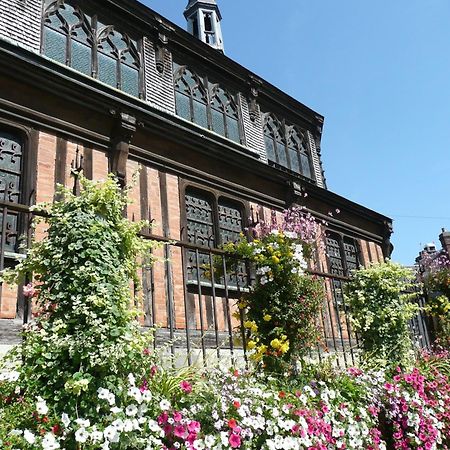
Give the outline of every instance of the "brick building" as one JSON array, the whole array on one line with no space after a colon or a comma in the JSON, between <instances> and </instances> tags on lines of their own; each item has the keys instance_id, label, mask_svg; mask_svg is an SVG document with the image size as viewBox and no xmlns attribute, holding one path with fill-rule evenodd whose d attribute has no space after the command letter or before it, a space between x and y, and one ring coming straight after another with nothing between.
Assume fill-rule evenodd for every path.
<instances>
[{"instance_id":1,"label":"brick building","mask_svg":"<svg viewBox=\"0 0 450 450\"><path fill-rule=\"evenodd\" d=\"M250 220L265 219L293 204L302 204L318 218L326 221L326 253L312 269L324 276L329 294L324 323L325 337L344 347L349 337L348 323L342 317L343 303L341 283L353 267L382 259L390 254L391 219L328 191L321 162L322 116L225 56L220 25L221 15L215 0L190 0L185 11L188 33L135 0L5 0L0 2L0 184L2 231L0 268L13 264L26 226L28 205L54 199L56 183L71 185L71 164L80 153L86 177L100 180L113 171L123 183L140 167L139 182L133 191L134 202L126 212L133 221L144 218L154 221L152 235L178 242L158 251L166 260L143 274L145 325L159 324L172 337L181 334L188 340L211 331L213 343L232 326L229 307L241 288L237 274L215 285L200 272L211 256L204 248L214 249L244 230ZM21 292L2 285L0 303L0 344L11 344L26 309ZM341 211L330 218L329 211ZM201 346L210 345L201 337Z\"/></svg>"}]
</instances>

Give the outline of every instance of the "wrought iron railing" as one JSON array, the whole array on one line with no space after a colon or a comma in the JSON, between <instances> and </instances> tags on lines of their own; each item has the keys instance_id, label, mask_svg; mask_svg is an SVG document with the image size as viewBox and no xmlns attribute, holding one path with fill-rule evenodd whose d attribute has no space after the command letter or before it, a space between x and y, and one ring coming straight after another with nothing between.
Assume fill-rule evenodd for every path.
<instances>
[{"instance_id":1,"label":"wrought iron railing","mask_svg":"<svg viewBox=\"0 0 450 450\"><path fill-rule=\"evenodd\" d=\"M219 249L198 246L185 242L177 241L143 232L145 238L157 241L164 247L152 250L160 260L153 266L142 269L143 297L142 301L143 317L141 321L143 328L155 328L155 346L165 346L173 357L180 362L208 364L210 360L228 361L243 365L247 363L245 335L238 332L243 319L237 304L242 295L251 288L254 278L250 264L245 261L237 261ZM347 303L342 293L343 285L350 279L311 268L309 272L323 281L325 294L318 321L321 337L309 354L312 359L322 360L333 354L336 365L343 367L354 365L357 361L359 353L358 337L352 330ZM0 231L0 269L13 265L15 260L23 256L31 238L31 223L36 213L26 206L2 201L0 205ZM422 311L410 324L415 341L422 347L430 347L430 341L426 318ZM19 290L17 297L17 317L26 322L30 317L30 306ZM0 311L4 312L5 301L11 302L10 291L2 285L0 291ZM5 219L12 213L16 218L17 229L12 230ZM16 245L11 252L11 235ZM425 300L421 297L418 302L423 306Z\"/></svg>"}]
</instances>

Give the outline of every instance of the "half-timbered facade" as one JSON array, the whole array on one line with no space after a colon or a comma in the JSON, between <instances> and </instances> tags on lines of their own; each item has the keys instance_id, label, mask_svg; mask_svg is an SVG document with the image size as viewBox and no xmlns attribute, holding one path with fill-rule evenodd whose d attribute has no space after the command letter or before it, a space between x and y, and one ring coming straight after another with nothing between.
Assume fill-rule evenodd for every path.
<instances>
[{"instance_id":1,"label":"half-timbered facade","mask_svg":"<svg viewBox=\"0 0 450 450\"><path fill-rule=\"evenodd\" d=\"M126 211L130 220L149 219L154 224L148 235L173 242L156 251L163 261L144 273L143 326L157 325L173 339L179 334L187 341L211 331L215 344L222 333L233 328L232 303L249 280L242 270L213 281L208 269L221 244L234 239L252 222L269 217L296 203L303 205L324 223L324 255L312 269L329 277L329 317L323 325L327 339L349 340L348 324L340 317L339 308L345 310L341 283L356 266L382 260L390 254L391 219L328 191L321 162L321 138L323 117L224 55L218 7L213 1L199 2L212 10L197 16L191 0L186 16L192 33L188 33L135 0L10 0L0 2L0 167L1 243L0 269L14 264L27 240L28 207L34 203L54 200L56 184L72 186L71 165L81 163L86 177L100 180L113 171L124 184L139 170L138 181L132 191L133 202ZM28 313L21 291L2 284L0 302L0 345L12 343L18 326ZM202 338L200 344L206 348L210 343ZM191 34L202 33L204 42Z\"/></svg>"}]
</instances>

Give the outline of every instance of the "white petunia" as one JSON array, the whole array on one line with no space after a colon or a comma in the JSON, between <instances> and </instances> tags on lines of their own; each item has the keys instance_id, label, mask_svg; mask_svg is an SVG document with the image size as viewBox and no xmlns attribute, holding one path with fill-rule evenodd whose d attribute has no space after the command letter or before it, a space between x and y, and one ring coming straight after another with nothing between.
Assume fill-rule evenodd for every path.
<instances>
[{"instance_id":1,"label":"white petunia","mask_svg":"<svg viewBox=\"0 0 450 450\"><path fill-rule=\"evenodd\" d=\"M160 401L159 406L162 411L166 411L170 409L171 405L169 401L165 399L164 399Z\"/></svg>"},{"instance_id":2,"label":"white petunia","mask_svg":"<svg viewBox=\"0 0 450 450\"><path fill-rule=\"evenodd\" d=\"M37 398L36 406L36 410L38 414L44 415L48 413L48 407L45 401L40 397Z\"/></svg>"},{"instance_id":3,"label":"white petunia","mask_svg":"<svg viewBox=\"0 0 450 450\"><path fill-rule=\"evenodd\" d=\"M76 442L83 443L85 443L89 437L89 435L88 431L84 428L79 428L75 433L75 438Z\"/></svg>"},{"instance_id":4,"label":"white petunia","mask_svg":"<svg viewBox=\"0 0 450 450\"><path fill-rule=\"evenodd\" d=\"M36 438L34 434L30 431L29 430L25 430L24 433L24 439L30 444L34 444L36 440Z\"/></svg>"},{"instance_id":5,"label":"white petunia","mask_svg":"<svg viewBox=\"0 0 450 450\"><path fill-rule=\"evenodd\" d=\"M125 410L125 414L128 416L134 416L138 413L138 409L136 405L128 405Z\"/></svg>"}]
</instances>

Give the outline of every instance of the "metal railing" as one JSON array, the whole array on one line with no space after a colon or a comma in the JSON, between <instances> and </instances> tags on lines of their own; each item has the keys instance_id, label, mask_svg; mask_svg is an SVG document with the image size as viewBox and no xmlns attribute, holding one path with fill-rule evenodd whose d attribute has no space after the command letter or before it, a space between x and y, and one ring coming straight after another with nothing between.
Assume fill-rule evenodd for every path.
<instances>
[{"instance_id":1,"label":"metal railing","mask_svg":"<svg viewBox=\"0 0 450 450\"><path fill-rule=\"evenodd\" d=\"M210 360L246 365L247 361L245 334L238 333L244 319L237 304L242 295L249 290L254 282L251 265L243 260L238 263L229 255L218 249L203 247L180 241L172 241L164 237L143 233L143 237L161 242L162 248L156 248L152 251L160 260L154 266L142 269L142 307L143 311L142 326L146 328L155 328L155 347L165 346L176 362L208 365ZM334 355L335 364L341 367L354 365L358 361L359 349L358 337L352 330L348 309L342 291L348 278L327 273L310 267L309 273L323 281L325 293L318 320L321 338L310 352L310 358L320 360ZM17 258L23 257L31 238L31 223L36 213L25 205L0 201L0 270L13 265ZM429 348L431 343L426 318L422 312L411 323L412 336L421 347ZM17 302L17 316L27 323L30 316L30 306L19 290L15 295ZM0 288L0 311L5 312L7 302L12 303L10 289ZM422 307L425 300L420 297L419 301Z\"/></svg>"}]
</instances>

